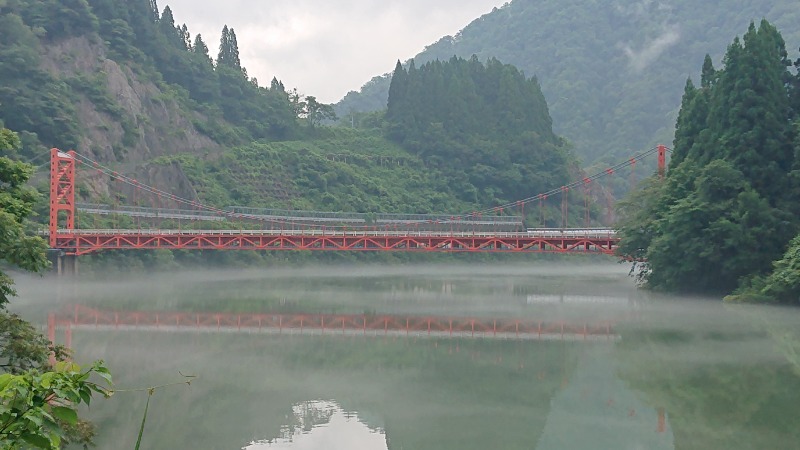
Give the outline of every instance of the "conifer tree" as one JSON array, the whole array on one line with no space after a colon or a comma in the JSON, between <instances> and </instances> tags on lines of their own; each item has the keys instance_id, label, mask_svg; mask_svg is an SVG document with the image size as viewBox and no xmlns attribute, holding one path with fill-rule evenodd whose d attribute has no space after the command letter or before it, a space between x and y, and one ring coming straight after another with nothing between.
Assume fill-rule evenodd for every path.
<instances>
[{"instance_id":1,"label":"conifer tree","mask_svg":"<svg viewBox=\"0 0 800 450\"><path fill-rule=\"evenodd\" d=\"M151 15L151 19L153 23L154 23L158 22L160 14L159 13L159 8L157 4L157 0L149 0Z\"/></svg>"},{"instance_id":2,"label":"conifer tree","mask_svg":"<svg viewBox=\"0 0 800 450\"><path fill-rule=\"evenodd\" d=\"M231 67L242 70L239 51L237 38L234 29L230 27L230 55Z\"/></svg>"},{"instance_id":3,"label":"conifer tree","mask_svg":"<svg viewBox=\"0 0 800 450\"><path fill-rule=\"evenodd\" d=\"M389 136L396 140L401 141L405 138L411 126L411 119L409 87L409 74L398 59L393 74L388 96L386 117L390 123L388 132ZM413 59L411 63L413 66Z\"/></svg>"},{"instance_id":4,"label":"conifer tree","mask_svg":"<svg viewBox=\"0 0 800 450\"><path fill-rule=\"evenodd\" d=\"M717 73L713 66L713 62L710 55L706 54L703 65L701 73L701 87L705 89L711 88L715 82Z\"/></svg>"},{"instance_id":5,"label":"conifer tree","mask_svg":"<svg viewBox=\"0 0 800 450\"><path fill-rule=\"evenodd\" d=\"M679 113L676 124L676 130L674 139L673 150L670 162L670 169L674 169L686 158L698 137L698 131L695 125L704 126L706 114L701 111L696 111L695 107L695 100L700 94L689 77L686 83Z\"/></svg>"},{"instance_id":6,"label":"conifer tree","mask_svg":"<svg viewBox=\"0 0 800 450\"><path fill-rule=\"evenodd\" d=\"M209 49L199 33L195 37L193 45L191 47L191 70L188 88L193 97L202 102L213 102L219 100L219 83L217 79L217 75L213 69L213 62L209 54Z\"/></svg>"},{"instance_id":7,"label":"conifer tree","mask_svg":"<svg viewBox=\"0 0 800 450\"><path fill-rule=\"evenodd\" d=\"M174 16L172 11L170 7L166 6L162 13L159 21L161 25L165 25L171 27L169 28L174 28L175 26Z\"/></svg>"},{"instance_id":8,"label":"conifer tree","mask_svg":"<svg viewBox=\"0 0 800 450\"><path fill-rule=\"evenodd\" d=\"M399 109L401 108L400 103L401 99L407 95L407 74L400 61L398 60L392 76L392 81L389 89L387 107L387 117L391 118L393 114L397 114Z\"/></svg>"},{"instance_id":9,"label":"conifer tree","mask_svg":"<svg viewBox=\"0 0 800 450\"><path fill-rule=\"evenodd\" d=\"M192 48L193 53L200 56L205 60L212 62L209 54L209 49L203 40L201 34L197 34L194 41Z\"/></svg>"},{"instance_id":10,"label":"conifer tree","mask_svg":"<svg viewBox=\"0 0 800 450\"><path fill-rule=\"evenodd\" d=\"M217 60L217 67L229 66L230 55L229 51L230 47L230 34L227 25L224 25L221 35L218 55Z\"/></svg>"},{"instance_id":11,"label":"conifer tree","mask_svg":"<svg viewBox=\"0 0 800 450\"><path fill-rule=\"evenodd\" d=\"M180 35L182 39L184 45L184 49L188 50L192 50L192 45L191 36L188 30L187 24L183 24L180 28Z\"/></svg>"},{"instance_id":12,"label":"conifer tree","mask_svg":"<svg viewBox=\"0 0 800 450\"><path fill-rule=\"evenodd\" d=\"M167 40L168 44L174 47L178 47L182 49L186 49L185 40L182 30L176 26L172 10L169 6L166 6L158 23L158 26L162 34ZM187 29L185 33L189 33Z\"/></svg>"},{"instance_id":13,"label":"conifer tree","mask_svg":"<svg viewBox=\"0 0 800 450\"><path fill-rule=\"evenodd\" d=\"M670 164L671 169L675 168L687 158L692 160L692 164L702 165L714 158L713 152L716 147L713 143L707 142L709 135L708 124L709 104L712 89L716 82L718 74L709 55L705 56L702 68L700 89L696 88L691 79L687 80L676 125L676 130L674 140L674 147Z\"/></svg>"},{"instance_id":14,"label":"conifer tree","mask_svg":"<svg viewBox=\"0 0 800 450\"><path fill-rule=\"evenodd\" d=\"M271 80L270 90L281 93L286 93L285 87L283 83L275 77Z\"/></svg>"},{"instance_id":15,"label":"conifer tree","mask_svg":"<svg viewBox=\"0 0 800 450\"><path fill-rule=\"evenodd\" d=\"M788 116L790 109L786 83L789 77L787 69L788 63L784 42L775 28L765 20L757 29L752 22L741 43L737 39L726 54L725 69L720 75L709 113L709 125L718 144L713 156L728 159L745 177L750 184L774 206L781 198L788 187L786 175L790 169L793 157L791 144L793 132Z\"/></svg>"},{"instance_id":16,"label":"conifer tree","mask_svg":"<svg viewBox=\"0 0 800 450\"><path fill-rule=\"evenodd\" d=\"M790 101L793 119L800 118L800 57L793 63L796 74L789 79Z\"/></svg>"},{"instance_id":17,"label":"conifer tree","mask_svg":"<svg viewBox=\"0 0 800 450\"><path fill-rule=\"evenodd\" d=\"M239 52L237 40L234 29L233 28L229 28L225 25L222 32L219 53L217 61L217 66L226 67L242 71L241 64L239 57Z\"/></svg>"}]
</instances>

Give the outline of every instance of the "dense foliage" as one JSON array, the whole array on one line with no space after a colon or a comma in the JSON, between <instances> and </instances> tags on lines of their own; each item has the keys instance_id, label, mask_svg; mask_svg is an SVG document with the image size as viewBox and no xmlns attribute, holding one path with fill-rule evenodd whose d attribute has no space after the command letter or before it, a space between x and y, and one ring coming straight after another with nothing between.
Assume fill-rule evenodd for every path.
<instances>
[{"instance_id":1,"label":"dense foliage","mask_svg":"<svg viewBox=\"0 0 800 450\"><path fill-rule=\"evenodd\" d=\"M711 0L699 2L690 0L647 1L635 0L597 1L575 0L514 0L475 20L454 36L446 36L429 46L414 58L417 66L436 59L446 60L454 55L467 58L474 54L482 61L495 58L518 67L529 76L537 75L550 107L556 132L573 142L577 155L588 163L603 157L613 162L632 153L672 139L672 131L686 77L697 73L696 62L709 52L716 61L723 54L731 37L746 27L749 21L767 18L784 30L792 48L800 44L800 31L797 27L800 11L791 0ZM390 79L388 75L369 81L358 93L350 93L336 107L340 116L349 117L352 111L369 111L385 108Z\"/></svg>"},{"instance_id":2,"label":"dense foliage","mask_svg":"<svg viewBox=\"0 0 800 450\"><path fill-rule=\"evenodd\" d=\"M790 303L800 303L800 235L791 242L790 247L782 258L775 262L773 271L760 287L760 291L755 292L764 295L767 299Z\"/></svg>"},{"instance_id":3,"label":"dense foliage","mask_svg":"<svg viewBox=\"0 0 800 450\"><path fill-rule=\"evenodd\" d=\"M47 31L49 26L54 34L57 28L63 34L65 25L60 21L64 9L69 9L57 1L39 1L27 2L8 0L0 0L0 54L0 119L10 128L18 131L33 133L46 145L58 142L65 146L76 146L79 140L80 130L74 118L75 111L73 97L68 94L66 84L58 80L40 66L43 51L39 36Z\"/></svg>"},{"instance_id":4,"label":"dense foliage","mask_svg":"<svg viewBox=\"0 0 800 450\"><path fill-rule=\"evenodd\" d=\"M340 129L331 131L324 138L313 140L255 143L230 150L213 161L205 161L187 154L161 158L154 162L164 166L178 161L202 198L211 203L222 206L237 205L301 210L344 211L368 213L389 212L427 213L448 212L454 213L474 208L474 204L455 200L456 194L439 171L428 172L419 169L425 165L421 159L409 154L401 147L386 141L379 134Z\"/></svg>"},{"instance_id":5,"label":"dense foliage","mask_svg":"<svg viewBox=\"0 0 800 450\"><path fill-rule=\"evenodd\" d=\"M297 95L293 101L281 82L275 79L266 87L247 75L246 69L241 65L235 31L227 26L222 30L219 53L215 63L202 36L191 36L186 25L177 25L169 6L160 11L155 1L91 0L58 1L54 0L0 0L0 81L0 118L11 128L19 132L26 147L45 147L77 148L93 123L82 123L78 109L89 103L125 128L124 146L128 148L137 134L136 124L146 120L122 109L117 98L109 92L110 85L105 73L73 73L58 66L76 61L79 67L87 66L81 45L103 45L104 56L134 71L138 82L154 83L160 91L178 100L196 128L218 143L227 144L243 143L255 139L281 139L297 135L308 113L304 99ZM329 105L321 105L312 99L319 109L328 112ZM312 114L311 126L320 114Z\"/></svg>"},{"instance_id":6,"label":"dense foliage","mask_svg":"<svg viewBox=\"0 0 800 450\"><path fill-rule=\"evenodd\" d=\"M0 264L16 266L29 271L40 271L49 265L45 255L47 244L41 237L25 235L24 221L32 212L33 205L38 197L38 192L25 185L34 170L30 166L10 159L6 156L0 156ZM0 269L0 309L5 308L10 298L16 294L13 288L13 282L7 274ZM5 154L20 144L15 134L0 127L0 155Z\"/></svg>"},{"instance_id":7,"label":"dense foliage","mask_svg":"<svg viewBox=\"0 0 800 450\"><path fill-rule=\"evenodd\" d=\"M79 421L76 410L80 403L89 404L93 392L105 393L104 389L88 379L95 372L110 381L110 373L100 361L86 371L73 364L61 363L51 368L49 358L66 358L65 348L53 345L30 324L7 310L8 303L15 292L12 279L0 269L0 449L30 448L58 449L66 441L88 443L94 433L91 424ZM25 221L30 215L38 194L25 185L33 171L33 167L2 156L0 160L0 267L15 267L36 273L49 266L46 256L46 244L42 238L25 234ZM16 134L0 126L0 154L11 154L19 144Z\"/></svg>"},{"instance_id":8,"label":"dense foliage","mask_svg":"<svg viewBox=\"0 0 800 450\"><path fill-rule=\"evenodd\" d=\"M389 137L418 155L430 166L436 167L451 178L449 184L464 200L484 204L520 199L564 184L567 180L567 153L561 140L553 132L551 119L537 80L527 78L516 68L491 58L485 66L476 57L469 60L454 57L445 62L435 61L416 68L413 61L406 70L398 60L390 89L386 116Z\"/></svg>"},{"instance_id":9,"label":"dense foliage","mask_svg":"<svg viewBox=\"0 0 800 450\"><path fill-rule=\"evenodd\" d=\"M22 374L0 373L0 447L9 450L36 448L51 450L61 449L63 444L80 443L87 449L94 432L90 424L80 421L76 409L81 403L89 405L93 394L109 395L109 390L88 379L95 373L110 383L111 378L107 368L99 361L87 370L73 363L60 361L52 370L42 373L36 370L30 370ZM85 436L76 440L69 438L77 435Z\"/></svg>"},{"instance_id":10,"label":"dense foliage","mask_svg":"<svg viewBox=\"0 0 800 450\"><path fill-rule=\"evenodd\" d=\"M624 220L621 224L622 254L647 261L642 277L650 287L672 291L729 293L741 283L747 284L768 273L774 261L779 259L798 230L797 167L797 111L791 107L797 103L799 75L792 75L783 38L774 26L763 20L758 28L753 23L743 38L734 40L724 59L724 68L716 72L708 57L704 63L700 87L687 83L676 130L673 156L667 179L653 181L623 205ZM782 275L793 264L790 252L779 266L767 291L783 293L777 297L783 301L798 302L796 283ZM786 280L786 285L778 289L776 277Z\"/></svg>"}]
</instances>

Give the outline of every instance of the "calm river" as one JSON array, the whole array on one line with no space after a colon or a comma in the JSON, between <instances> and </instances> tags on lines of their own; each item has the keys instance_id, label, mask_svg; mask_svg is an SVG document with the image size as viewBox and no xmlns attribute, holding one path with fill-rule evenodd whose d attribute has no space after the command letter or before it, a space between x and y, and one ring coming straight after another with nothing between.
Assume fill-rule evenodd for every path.
<instances>
[{"instance_id":1,"label":"calm river","mask_svg":"<svg viewBox=\"0 0 800 450\"><path fill-rule=\"evenodd\" d=\"M70 327L76 363L105 359L121 391L108 400L97 399L85 415L98 425L97 449L134 449L148 393L134 390L181 381L183 373L195 376L191 384L157 389L151 398L142 449L353 450L417 449L800 449L800 310L726 305L714 300L657 296L636 290L623 264L587 265L565 262L513 265L339 268L188 273L143 277L123 283L19 279L20 297L14 307L39 325L46 323L47 312L74 314L76 305L107 321L92 327L85 318ZM131 311L160 312L158 326L108 325ZM206 312L238 320L238 326L217 326ZM251 321L260 313L281 323L280 329ZM308 326L318 314L327 314L328 330ZM389 331L389 318L412 329ZM302 329L285 325L308 313ZM62 326L56 338L63 343L67 336ZM366 331L368 321L386 325L373 327ZM357 318L345 326L342 317Z\"/></svg>"}]
</instances>

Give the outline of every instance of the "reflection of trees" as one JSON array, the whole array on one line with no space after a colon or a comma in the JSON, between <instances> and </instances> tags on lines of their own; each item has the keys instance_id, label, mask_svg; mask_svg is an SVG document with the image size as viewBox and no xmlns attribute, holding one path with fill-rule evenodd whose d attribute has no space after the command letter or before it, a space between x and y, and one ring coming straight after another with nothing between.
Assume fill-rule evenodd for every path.
<instances>
[{"instance_id":1,"label":"reflection of trees","mask_svg":"<svg viewBox=\"0 0 800 450\"><path fill-rule=\"evenodd\" d=\"M127 385L147 385L174 374L175 367L202 374L203 381L189 390L164 391L155 398L145 438L157 443L158 448L229 448L231 442L273 442L334 419L344 411L358 411L358 420L374 430L385 430L389 448L528 449L539 439L550 410L551 399L571 380L579 354L593 344L558 341L444 340L404 338L267 336L262 335L125 333L77 332L74 341L84 360L103 356L125 376L121 382ZM130 397L127 409L92 408L102 431L97 448L133 448L137 424L136 412L143 410L146 397ZM342 407L331 412L308 398L335 398Z\"/></svg>"},{"instance_id":2,"label":"reflection of trees","mask_svg":"<svg viewBox=\"0 0 800 450\"><path fill-rule=\"evenodd\" d=\"M749 323L737 320L734 328L727 330L685 329L627 331L617 348L620 361L620 376L635 389L643 393L646 401L654 407L663 407L668 415L677 449L698 449L721 448L730 449L795 448L800 440L800 429L796 425L797 406L800 402L800 379L790 365L772 351L769 340ZM797 349L795 340L788 354Z\"/></svg>"},{"instance_id":3,"label":"reflection of trees","mask_svg":"<svg viewBox=\"0 0 800 450\"><path fill-rule=\"evenodd\" d=\"M315 401L306 401L292 407L292 415L288 416L290 421L289 423L281 427L281 438L285 440L292 440L293 436L303 433L307 433L317 426L328 424L333 416L339 408L334 402Z\"/></svg>"},{"instance_id":4,"label":"reflection of trees","mask_svg":"<svg viewBox=\"0 0 800 450\"><path fill-rule=\"evenodd\" d=\"M796 375L800 376L800 331L796 328L792 329L784 329L770 330L770 334L775 340L777 347L791 364Z\"/></svg>"},{"instance_id":5,"label":"reflection of trees","mask_svg":"<svg viewBox=\"0 0 800 450\"><path fill-rule=\"evenodd\" d=\"M759 306L745 305L736 305L728 307L758 328L766 331L774 342L776 348L792 366L795 373L800 377L800 316L796 308L771 307L767 308Z\"/></svg>"},{"instance_id":6,"label":"reflection of trees","mask_svg":"<svg viewBox=\"0 0 800 450\"><path fill-rule=\"evenodd\" d=\"M300 433L307 433L317 426L329 423L336 412L337 407L334 403L318 401L311 401L301 403L292 407L292 421L284 427L284 437L288 437Z\"/></svg>"},{"instance_id":7,"label":"reflection of trees","mask_svg":"<svg viewBox=\"0 0 800 450\"><path fill-rule=\"evenodd\" d=\"M292 367L297 373L325 374L325 394L342 401L343 409L359 411L360 420L372 428L380 421L390 449L457 448L461 450L494 448L511 449L529 449L539 438L546 422L553 396L569 382L577 364L578 355L590 344L561 341L442 340L384 339L358 339L351 340L332 339L280 341L285 347L283 367ZM364 411L379 411L380 420L372 420ZM332 380L346 380L343 384Z\"/></svg>"},{"instance_id":8,"label":"reflection of trees","mask_svg":"<svg viewBox=\"0 0 800 450\"><path fill-rule=\"evenodd\" d=\"M432 358L427 358L420 366L425 368L402 388L405 394L395 397L390 408L384 407L387 441L389 449L432 448L470 450L491 448L514 449L530 449L539 440L549 414L553 396L568 383L575 369L582 344L563 342L496 342L462 341L458 349L456 342L444 343Z\"/></svg>"}]
</instances>

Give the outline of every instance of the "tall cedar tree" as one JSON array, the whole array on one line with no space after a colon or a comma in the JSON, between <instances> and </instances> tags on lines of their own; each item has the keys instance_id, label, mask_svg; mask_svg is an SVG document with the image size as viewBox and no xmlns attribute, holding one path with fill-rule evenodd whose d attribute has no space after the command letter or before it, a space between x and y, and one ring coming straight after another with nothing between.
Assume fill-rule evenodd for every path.
<instances>
[{"instance_id":1,"label":"tall cedar tree","mask_svg":"<svg viewBox=\"0 0 800 450\"><path fill-rule=\"evenodd\" d=\"M790 65L783 39L775 28L763 20L758 30L752 22L740 45L737 40L730 48L726 57L726 66L719 78L719 88L714 90L715 96L709 115L709 127L714 130L717 146L714 156L730 160L752 186L774 206L781 203L789 187L787 175L793 160L792 136L794 132L788 116L790 111L789 99L786 87L790 76L787 69Z\"/></svg>"},{"instance_id":2,"label":"tall cedar tree","mask_svg":"<svg viewBox=\"0 0 800 450\"><path fill-rule=\"evenodd\" d=\"M225 24L222 33L217 63L218 67L221 66L241 70L241 65L237 40L233 27L229 29Z\"/></svg>"}]
</instances>

